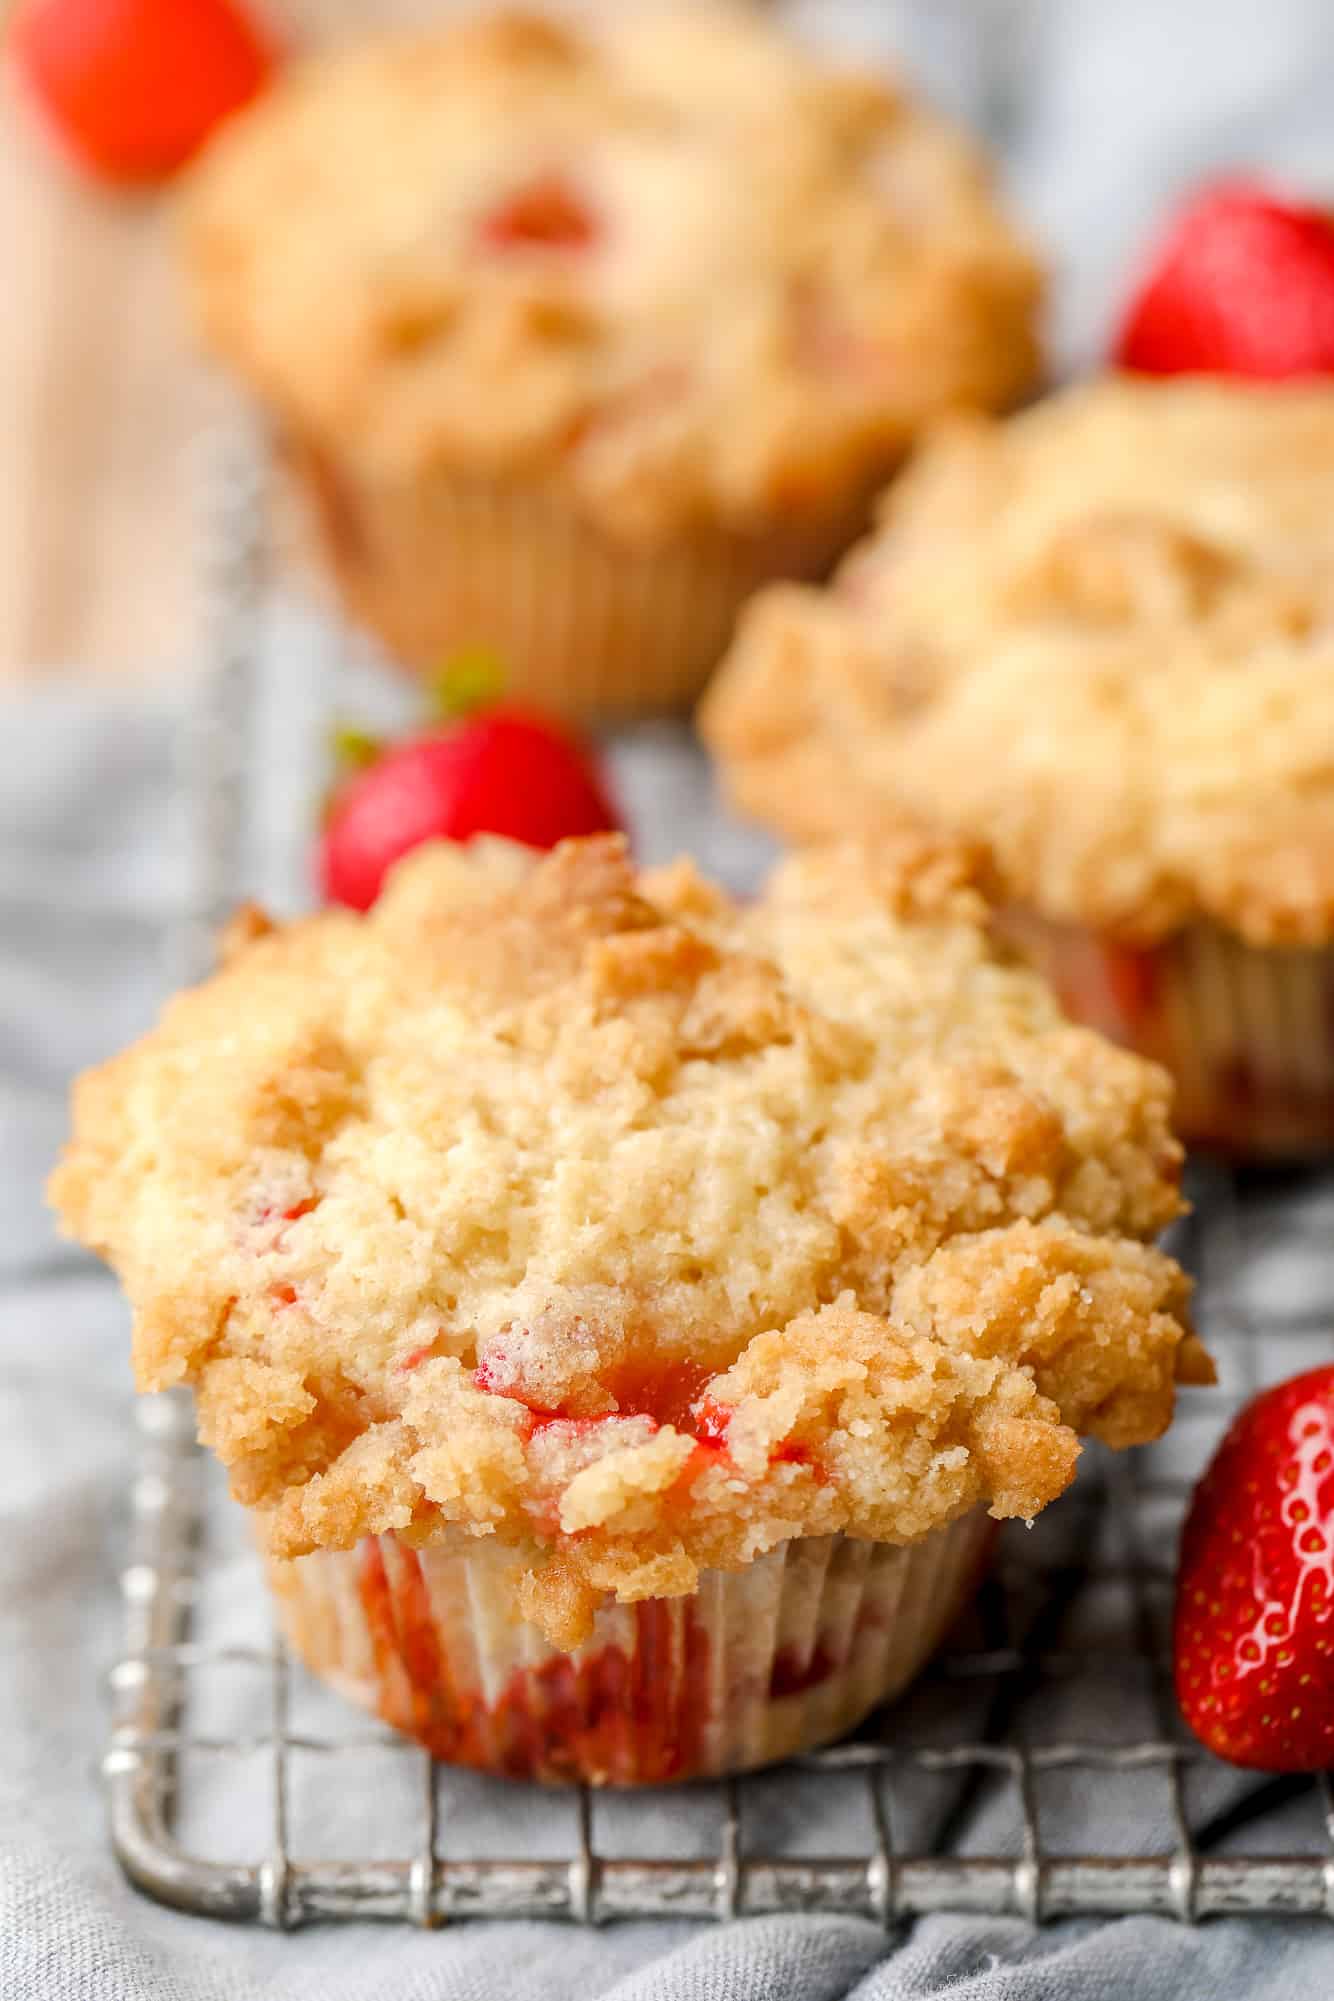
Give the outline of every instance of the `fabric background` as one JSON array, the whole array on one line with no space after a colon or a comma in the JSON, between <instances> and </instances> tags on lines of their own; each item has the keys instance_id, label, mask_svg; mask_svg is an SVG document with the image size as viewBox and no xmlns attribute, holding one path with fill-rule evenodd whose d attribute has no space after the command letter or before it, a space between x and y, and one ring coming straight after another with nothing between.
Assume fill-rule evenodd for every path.
<instances>
[{"instance_id":1,"label":"fabric background","mask_svg":"<svg viewBox=\"0 0 1334 2001\"><path fill-rule=\"evenodd\" d=\"M1133 1994L1145 2001L1196 1995L1291 2001L1334 1993L1334 1933L1320 1923L1215 1923L1193 1931L1152 1919L1031 1929L1020 1922L937 1917L890 1941L870 1923L816 1917L752 1920L729 1926L624 1925L593 1934L551 1925L477 1925L425 1936L402 1929L329 1927L286 1937L178 1917L126 1888L106 1847L95 1771L106 1719L101 1676L116 1653L131 1436L125 1312L112 1283L53 1234L40 1189L63 1132L68 1077L147 1025L170 980L168 937L190 894L189 853L173 755L188 663L174 687L132 697L90 692L77 676L0 706L0 1508L0 1991L6 2001L252 2001L484 2001L495 1994L574 2001L813 2001L949 1995L960 2001L1070 2001ZM937 6L812 3L791 10L832 38L869 48L900 41L939 94L1004 130L1014 192L1059 261L1056 350L1067 367L1095 354L1133 247L1171 192L1221 165L1260 164L1334 194L1334 12L1316 0L1270 0L1261 17L1247 0ZM290 908L304 893L309 812L317 778L311 712L322 674L309 621L281 610L269 632L246 887ZM740 887L763 865L768 843L719 814L705 767L681 733L654 727L619 739L613 758L643 851L652 858L687 846ZM253 1616L248 1557L240 1543L218 1572L219 1620ZM675 1810L649 1803L649 1838L688 1840ZM767 1808L780 1838L797 1817L778 1780ZM476 1794L470 1833L517 1808ZM353 675L343 686L359 702L394 700ZM1063 1803L1076 1828L1093 1803L1076 1795ZM357 1806L343 1801L343 1836L359 1834ZM1099 1800L1100 1836L1113 1809Z\"/></svg>"}]
</instances>

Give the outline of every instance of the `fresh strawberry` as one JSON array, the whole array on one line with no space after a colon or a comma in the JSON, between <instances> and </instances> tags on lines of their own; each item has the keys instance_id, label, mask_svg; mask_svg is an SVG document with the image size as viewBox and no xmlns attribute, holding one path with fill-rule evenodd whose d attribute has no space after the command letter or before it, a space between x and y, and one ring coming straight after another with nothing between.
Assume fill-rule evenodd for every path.
<instances>
[{"instance_id":1,"label":"fresh strawberry","mask_svg":"<svg viewBox=\"0 0 1334 2001\"><path fill-rule=\"evenodd\" d=\"M533 847L548 848L565 838L618 828L617 812L591 754L551 722L518 711L493 708L463 721L439 727L391 746L345 781L334 794L320 844L319 870L325 898L365 911L375 901L388 868L407 851L430 838L465 840L480 832L501 835Z\"/></svg>"},{"instance_id":2,"label":"fresh strawberry","mask_svg":"<svg viewBox=\"0 0 1334 2001\"><path fill-rule=\"evenodd\" d=\"M1204 372L1267 379L1316 375L1334 371L1334 219L1322 209L1286 201L1261 187L1235 181L1204 190L1179 213L1160 242L1126 314L1115 349L1116 360L1126 368L1154 374Z\"/></svg>"},{"instance_id":3,"label":"fresh strawberry","mask_svg":"<svg viewBox=\"0 0 1334 2001\"><path fill-rule=\"evenodd\" d=\"M21 0L9 30L15 59L34 94L74 153L97 173L115 181L153 180L169 173L193 155L220 120L253 97L265 84L275 61L269 43L234 0Z\"/></svg>"},{"instance_id":4,"label":"fresh strawberry","mask_svg":"<svg viewBox=\"0 0 1334 2001\"><path fill-rule=\"evenodd\" d=\"M1174 1636L1176 1690L1183 1714L1199 1738L1213 1753L1234 1763L1279 1771L1318 1770L1334 1764L1334 1364L1307 1372L1261 1394L1239 1413L1195 1492L1182 1539Z\"/></svg>"}]
</instances>

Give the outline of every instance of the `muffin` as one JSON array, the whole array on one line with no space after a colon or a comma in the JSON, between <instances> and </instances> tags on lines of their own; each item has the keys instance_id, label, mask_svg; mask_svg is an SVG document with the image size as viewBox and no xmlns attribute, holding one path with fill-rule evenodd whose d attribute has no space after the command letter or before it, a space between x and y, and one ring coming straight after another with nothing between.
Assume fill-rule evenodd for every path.
<instances>
[{"instance_id":1,"label":"muffin","mask_svg":"<svg viewBox=\"0 0 1334 2001\"><path fill-rule=\"evenodd\" d=\"M314 511L346 606L406 662L429 671L456 648L483 644L508 662L511 696L566 713L611 715L681 704L695 693L724 646L740 602L766 578L821 573L865 524L868 496L924 421L949 407L1006 405L1034 378L1035 264L1000 213L970 144L889 85L828 69L745 11L643 15L631 8L586 31L515 13L380 39L310 58L222 134L193 178L182 237L202 338L258 394Z\"/></svg>"},{"instance_id":2,"label":"muffin","mask_svg":"<svg viewBox=\"0 0 1334 2001\"><path fill-rule=\"evenodd\" d=\"M1071 1481L1083 1432L1124 1447L1162 1432L1179 1377L1208 1374L1185 1320L1186 1280L1148 1240L1180 1208L1165 1075L1063 1018L1038 976L994 948L965 854L920 840L794 859L755 903L736 905L684 863L637 877L617 836L565 843L548 858L502 843L424 848L402 862L369 915L333 912L277 929L255 914L238 926L224 971L174 1002L153 1034L77 1084L73 1138L52 1185L66 1227L113 1262L131 1299L139 1387L195 1386L201 1436L229 1466L234 1494L255 1510L289 1640L311 1668L446 1759L517 1777L626 1783L740 1770L837 1736L916 1673L975 1586L997 1517L1031 1518Z\"/></svg>"},{"instance_id":3,"label":"muffin","mask_svg":"<svg viewBox=\"0 0 1334 2001\"><path fill-rule=\"evenodd\" d=\"M976 420L947 427L887 500L875 533L849 556L828 592L774 587L753 605L702 717L736 800L786 835L806 839L871 830L902 818L985 842L1000 874L1012 924L1075 1015L1166 1065L1178 1080L1177 1126L1191 1138L1245 1157L1328 1149L1334 1132L1334 388L1118 377L1075 388L1005 423Z\"/></svg>"}]
</instances>

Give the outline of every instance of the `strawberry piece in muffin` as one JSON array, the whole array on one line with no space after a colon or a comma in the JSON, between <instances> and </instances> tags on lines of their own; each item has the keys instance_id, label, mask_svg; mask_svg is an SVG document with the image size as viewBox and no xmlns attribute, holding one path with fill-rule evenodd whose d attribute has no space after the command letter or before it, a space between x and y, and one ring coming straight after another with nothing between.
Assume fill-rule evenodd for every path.
<instances>
[{"instance_id":1,"label":"strawberry piece in muffin","mask_svg":"<svg viewBox=\"0 0 1334 2001\"><path fill-rule=\"evenodd\" d=\"M497 249L579 250L594 242L600 230L592 208L566 175L552 171L523 184L483 217L478 234L485 245Z\"/></svg>"}]
</instances>

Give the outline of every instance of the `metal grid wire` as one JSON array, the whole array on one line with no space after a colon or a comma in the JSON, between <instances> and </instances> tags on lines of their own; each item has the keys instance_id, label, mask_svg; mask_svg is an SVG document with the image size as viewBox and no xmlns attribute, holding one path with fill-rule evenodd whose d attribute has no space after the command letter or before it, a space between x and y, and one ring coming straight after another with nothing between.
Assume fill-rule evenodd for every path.
<instances>
[{"instance_id":1,"label":"metal grid wire","mask_svg":"<svg viewBox=\"0 0 1334 2001\"><path fill-rule=\"evenodd\" d=\"M112 1732L104 1765L114 1848L129 1876L154 1897L198 1913L284 1926L368 1916L430 1925L454 1917L548 1916L588 1922L647 1916L717 1917L804 1909L860 1914L887 1924L942 1909L1046 1918L1150 1911L1188 1921L1218 1913L1334 1915L1334 1801L1328 1781L1261 1780L1220 1767L1182 1734L1171 1693L1168 1630L1176 1533L1185 1496L1232 1409L1259 1385L1324 1357L1334 1279L1334 1178L1241 1180L1215 1164L1192 1165L1193 1213L1174 1246L1200 1279L1200 1323L1220 1367L1221 1390L1185 1392L1170 1440L1128 1455L1087 1453L1075 1488L1028 1533L1009 1527L972 1621L902 1702L843 1745L800 1759L783 1773L781 1811L765 1775L624 1801L573 1789L544 1816L568 1814L568 1842L558 1854L520 1852L533 1793L435 1767L421 1749L334 1706L332 1723L303 1721L315 1691L276 1638L243 1644L211 1638L203 1610L230 1514L195 1440L192 1407L181 1392L141 1401L129 1564L124 1573L125 1653L111 1671ZM235 893L247 810L245 747L259 599L262 455L251 440L233 454L215 495L210 581L213 657L184 746L184 772L195 819L197 901L178 937L177 974L195 977L206 967L210 930ZM364 1858L321 1859L318 1777L337 1788L344 1776L365 1800ZM236 1827L238 1802L249 1809L254 1839L240 1858L217 1853L216 1827ZM694 1837L645 1855L643 1833L690 1820ZM356 1777L367 1757L390 1761L394 1779L370 1787ZM209 1689L245 1686L211 1726ZM503 1829L503 1853L476 1853L492 1824ZM242 1567L257 1608L264 1590L254 1558ZM1088 1850L1089 1799L1098 1798L1099 1849ZM1282 1808L1282 1851L1266 1846L1266 1826Z\"/></svg>"}]
</instances>

